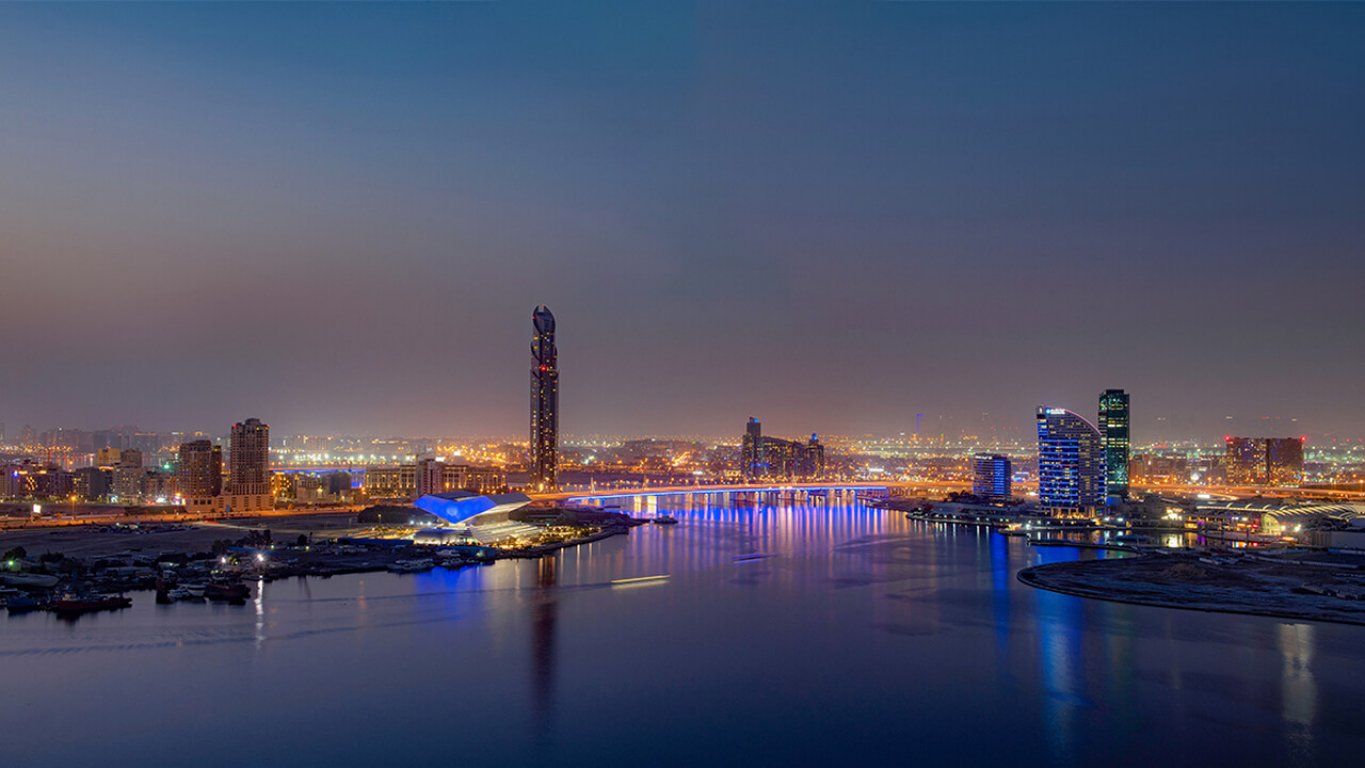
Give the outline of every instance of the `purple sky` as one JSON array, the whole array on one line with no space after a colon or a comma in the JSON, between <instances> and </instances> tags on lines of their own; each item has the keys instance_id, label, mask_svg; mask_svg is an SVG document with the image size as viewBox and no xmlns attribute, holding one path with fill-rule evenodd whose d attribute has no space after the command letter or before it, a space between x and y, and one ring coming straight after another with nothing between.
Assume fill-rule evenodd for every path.
<instances>
[{"instance_id":1,"label":"purple sky","mask_svg":"<svg viewBox=\"0 0 1365 768\"><path fill-rule=\"evenodd\" d=\"M1359 396L1365 376L1365 140L1365 4L1091 4L725 3L0 5L0 326L8 343L0 378L0 416L12 435L23 424L224 430L232 421L258 415L280 432L524 435L527 422L530 310L543 302L560 325L563 428L568 433L734 433L754 414L775 434L911 431L919 411L930 430L1027 433L1039 402L1092 412L1100 389L1123 386L1134 395L1134 439L1252 433L1365 435Z\"/></svg>"}]
</instances>

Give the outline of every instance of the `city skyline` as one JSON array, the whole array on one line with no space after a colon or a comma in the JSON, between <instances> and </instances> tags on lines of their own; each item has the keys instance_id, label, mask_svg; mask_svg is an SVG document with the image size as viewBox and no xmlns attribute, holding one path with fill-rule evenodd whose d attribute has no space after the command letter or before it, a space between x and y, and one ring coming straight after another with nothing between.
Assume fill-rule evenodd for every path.
<instances>
[{"instance_id":1,"label":"city skyline","mask_svg":"<svg viewBox=\"0 0 1365 768\"><path fill-rule=\"evenodd\" d=\"M8 110L0 131L0 228L7 233L0 319L24 354L0 369L0 416L11 428L122 423L215 429L242 413L266 414L281 433L524 435L524 309L543 300L571 324L562 434L727 434L749 412L825 434L911 433L919 413L926 432L969 433L991 424L1024 438L1036 403L1058 403L1088 414L1096 391L1119 386L1141 397L1132 438L1215 440L1228 433L1365 435L1365 412L1349 409L1365 360L1345 353L1365 341L1352 309L1362 272L1365 153L1354 130L1365 118L1364 8L1353 4L1248 7L1119 5L1077 9L881 3L786 9L780 22L746 4L688 4L614 9L454 3L417 7L90 7L6 5L0 13L0 61Z\"/></svg>"},{"instance_id":2,"label":"city skyline","mask_svg":"<svg viewBox=\"0 0 1365 768\"><path fill-rule=\"evenodd\" d=\"M1365 421L1360 290L1365 280L1365 2L1111 2L851 0L437 0L433 2L50 2L0 2L0 658L6 658L8 762L21 766L428 765L483 758L502 766L863 766L1348 765L1365 751L1354 717L1365 690Z\"/></svg>"},{"instance_id":3,"label":"city skyline","mask_svg":"<svg viewBox=\"0 0 1365 768\"><path fill-rule=\"evenodd\" d=\"M1363 442L1365 436L1338 432L1309 433L1297 432L1299 424L1293 420L1268 418L1245 421L1224 421L1224 432L1185 436L1157 433L1142 426L1142 434L1131 442L1133 446L1188 445L1221 446L1230 435L1293 438L1313 444ZM230 441L232 424L197 425L193 428L122 424L37 424L20 425L7 425L3 445L20 445L22 428L32 428L36 445L42 444L42 435L71 431L92 434L111 432L135 427L138 434L176 435L188 440L203 437L223 442ZM919 434L919 442L925 445L940 443L983 445L1031 444L1035 438L1035 416L1031 407L1024 416L1013 420L1019 422L997 432L977 430L951 419L926 424ZM527 438L513 429L505 433L441 432L418 431L407 434L391 430L369 432L324 429L314 432L295 430L279 433L282 439L321 437L373 440L458 441L474 442L491 441L512 444L527 444ZM732 425L729 430L708 431L622 432L590 431L571 433L559 431L560 443L575 444L602 440L687 439L738 442ZM892 431L876 430L859 432L834 430L815 434L846 439L871 439L916 441L912 424L909 429ZM776 436L792 440L808 438L811 433L798 430L783 430ZM1167 419L1153 416L1150 420L1156 429L1162 429Z\"/></svg>"}]
</instances>

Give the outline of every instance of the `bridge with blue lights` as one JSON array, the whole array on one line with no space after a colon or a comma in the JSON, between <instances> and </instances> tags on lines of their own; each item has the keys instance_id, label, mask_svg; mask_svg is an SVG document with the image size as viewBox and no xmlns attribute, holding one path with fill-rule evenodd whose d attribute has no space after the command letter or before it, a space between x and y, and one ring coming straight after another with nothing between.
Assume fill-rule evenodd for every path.
<instances>
[{"instance_id":1,"label":"bridge with blue lights","mask_svg":"<svg viewBox=\"0 0 1365 768\"><path fill-rule=\"evenodd\" d=\"M886 484L858 483L826 484L808 483L774 485L770 484L725 485L711 486L680 486L623 490L563 492L536 498L581 504L602 505L612 501L667 497L718 496L740 502L802 502L812 500L867 498L881 498L890 495L890 486Z\"/></svg>"}]
</instances>

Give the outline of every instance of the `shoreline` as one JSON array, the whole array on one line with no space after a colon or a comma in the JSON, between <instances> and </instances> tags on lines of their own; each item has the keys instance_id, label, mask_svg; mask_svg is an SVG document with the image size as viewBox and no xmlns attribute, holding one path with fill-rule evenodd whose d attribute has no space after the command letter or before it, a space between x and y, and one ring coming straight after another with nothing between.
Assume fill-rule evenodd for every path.
<instances>
[{"instance_id":1,"label":"shoreline","mask_svg":"<svg viewBox=\"0 0 1365 768\"><path fill-rule=\"evenodd\" d=\"M1177 582L1170 578L1155 578L1199 559L1188 555L1147 555L1133 557L1043 564L1023 569L1016 573L1016 579L1027 586L1074 597L1147 607L1254 616L1294 621L1308 621L1365 626L1365 601L1336 597L1305 589L1321 572L1320 568L1295 574L1287 573L1299 567L1291 563L1245 563L1207 567L1208 571L1242 571L1216 585Z\"/></svg>"},{"instance_id":2,"label":"shoreline","mask_svg":"<svg viewBox=\"0 0 1365 768\"><path fill-rule=\"evenodd\" d=\"M626 518L584 528L583 534L515 549L472 544L419 544L407 539L376 539L364 536L371 528L359 529L347 513L336 514L330 523L311 515L304 525L274 527L275 538L266 527L280 518L252 518L261 527L238 525L225 521L153 525L130 536L130 530L74 530L64 528L29 531L21 545L29 551L25 566L0 569L8 590L26 593L45 607L59 595L75 590L85 594L115 594L156 591L158 602L166 602L167 593L183 583L280 581L293 578L326 578L343 575L388 572L398 575L493 564L501 560L534 560L567 549L626 534L647 521ZM0 600L0 609L34 611L30 602L17 609L9 599Z\"/></svg>"}]
</instances>

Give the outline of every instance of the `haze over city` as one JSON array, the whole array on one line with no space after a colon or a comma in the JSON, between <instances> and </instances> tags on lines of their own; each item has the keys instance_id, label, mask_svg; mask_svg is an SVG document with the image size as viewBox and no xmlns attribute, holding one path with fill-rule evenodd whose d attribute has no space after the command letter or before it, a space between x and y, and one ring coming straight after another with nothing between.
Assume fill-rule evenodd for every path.
<instances>
[{"instance_id":1,"label":"haze over city","mask_svg":"<svg viewBox=\"0 0 1365 768\"><path fill-rule=\"evenodd\" d=\"M888 0L504 0L172 3L0 2L0 658L4 757L15 766L445 766L648 768L950 766L1348 766L1365 754L1365 412L1358 401L1365 374L1365 2L919 2Z\"/></svg>"},{"instance_id":2,"label":"haze over city","mask_svg":"<svg viewBox=\"0 0 1365 768\"><path fill-rule=\"evenodd\" d=\"M1365 414L1351 407L1365 372L1358 295L1365 281L1364 4L1023 6L860 3L525 4L505 2L413 5L11 5L0 6L0 255L0 324L24 352L0 368L0 419L10 425L214 430L255 414L283 433L525 435L529 309L543 302L558 316L564 434L736 434L749 414L780 432L910 433L920 412L927 432L1028 434L1039 403L1093 410L1096 391L1121 386L1134 394L1134 441L1260 433L1360 436Z\"/></svg>"}]
</instances>

